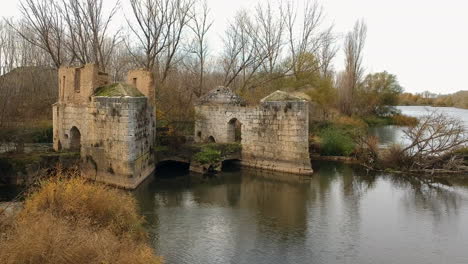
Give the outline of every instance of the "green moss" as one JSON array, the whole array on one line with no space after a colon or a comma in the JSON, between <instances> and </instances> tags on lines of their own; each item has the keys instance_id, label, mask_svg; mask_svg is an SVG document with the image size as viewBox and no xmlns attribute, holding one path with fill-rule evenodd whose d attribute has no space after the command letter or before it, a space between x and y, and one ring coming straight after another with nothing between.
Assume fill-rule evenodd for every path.
<instances>
[{"instance_id":1,"label":"green moss","mask_svg":"<svg viewBox=\"0 0 468 264\"><path fill-rule=\"evenodd\" d=\"M116 83L109 85L97 88L97 89L94 95L96 96L115 97L123 96L138 97L143 97L144 95L137 89L134 86L123 83Z\"/></svg>"},{"instance_id":2,"label":"green moss","mask_svg":"<svg viewBox=\"0 0 468 264\"><path fill-rule=\"evenodd\" d=\"M301 101L305 99L303 99L292 95L283 91L280 91L278 90L269 95L261 100L261 102L281 101Z\"/></svg>"}]
</instances>

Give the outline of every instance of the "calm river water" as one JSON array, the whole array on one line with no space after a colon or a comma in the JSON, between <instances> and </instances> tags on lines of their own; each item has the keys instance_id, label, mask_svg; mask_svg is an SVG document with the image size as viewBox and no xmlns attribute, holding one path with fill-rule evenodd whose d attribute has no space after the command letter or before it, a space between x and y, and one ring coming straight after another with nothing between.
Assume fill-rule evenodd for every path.
<instances>
[{"instance_id":1,"label":"calm river water","mask_svg":"<svg viewBox=\"0 0 468 264\"><path fill-rule=\"evenodd\" d=\"M452 182L452 186L440 185L429 186L415 179L384 174L372 174L353 166L329 162L313 163L315 174L310 178L249 169L235 168L220 174L215 178L205 179L192 175L169 180L155 179L144 184L135 193L145 215L152 235L152 242L158 254L163 256L168 263L324 263L468 263L468 181ZM157 176L171 176L174 172ZM461 117L468 118L465 111Z\"/></svg>"},{"instance_id":2,"label":"calm river water","mask_svg":"<svg viewBox=\"0 0 468 264\"><path fill-rule=\"evenodd\" d=\"M149 223L154 248L169 263L360 263L468 263L468 182L459 182L450 187L441 185L432 188L414 179L410 180L385 174L370 175L361 169L338 163L321 162L313 164L316 173L310 178L246 169L224 172L216 178L202 181L195 177L186 177L176 182L155 180L141 187L135 194Z\"/></svg>"}]
</instances>

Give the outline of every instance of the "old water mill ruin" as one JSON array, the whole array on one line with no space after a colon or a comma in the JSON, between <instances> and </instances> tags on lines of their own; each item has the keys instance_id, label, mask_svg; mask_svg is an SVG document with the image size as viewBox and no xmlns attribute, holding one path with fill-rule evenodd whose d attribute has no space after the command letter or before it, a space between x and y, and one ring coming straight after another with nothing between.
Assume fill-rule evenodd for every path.
<instances>
[{"instance_id":1,"label":"old water mill ruin","mask_svg":"<svg viewBox=\"0 0 468 264\"><path fill-rule=\"evenodd\" d=\"M110 84L108 74L99 71L95 64L88 64L82 67L61 67L58 72L59 84L59 100L53 106L53 137L55 150L75 150L80 152L80 162L82 175L98 181L128 189L133 189L154 172L156 163L154 149L156 133L154 109L154 98L155 94L152 74L148 71L141 69L130 71L127 76L127 82ZM310 175L312 171L308 149L309 103L297 97L278 91L261 100L260 105L252 107L245 104L244 100L225 87L217 87L199 99L195 107L196 116L194 142L199 143L208 142L227 143L239 141L242 145L241 156L241 165L296 174Z\"/></svg>"}]
</instances>

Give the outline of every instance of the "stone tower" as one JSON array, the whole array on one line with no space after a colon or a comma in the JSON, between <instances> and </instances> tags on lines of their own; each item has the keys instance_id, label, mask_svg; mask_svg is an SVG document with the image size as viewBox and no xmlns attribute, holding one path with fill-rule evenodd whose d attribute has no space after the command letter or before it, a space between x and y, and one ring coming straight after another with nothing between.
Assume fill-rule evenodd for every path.
<instances>
[{"instance_id":1,"label":"stone tower","mask_svg":"<svg viewBox=\"0 0 468 264\"><path fill-rule=\"evenodd\" d=\"M195 107L196 117L194 138L196 142L211 142L226 143L235 142L238 138L242 146L241 163L246 166L291 173L308 175L312 173L309 151L308 137L309 123L309 102L281 91L277 91L264 98L259 106L245 106L245 101L228 88L224 87L217 87L201 98Z\"/></svg>"},{"instance_id":2,"label":"stone tower","mask_svg":"<svg viewBox=\"0 0 468 264\"><path fill-rule=\"evenodd\" d=\"M81 171L83 176L105 183L131 189L135 188L155 170L154 156L155 120L153 106L146 95L154 94L154 88L151 74L140 70L138 71L147 78L138 80L136 84L120 83L110 84L108 75L99 71L96 65L88 64L82 67L61 67L58 72L59 84L59 101L53 105L54 147L56 151L64 150L79 151L81 156Z\"/></svg>"}]
</instances>

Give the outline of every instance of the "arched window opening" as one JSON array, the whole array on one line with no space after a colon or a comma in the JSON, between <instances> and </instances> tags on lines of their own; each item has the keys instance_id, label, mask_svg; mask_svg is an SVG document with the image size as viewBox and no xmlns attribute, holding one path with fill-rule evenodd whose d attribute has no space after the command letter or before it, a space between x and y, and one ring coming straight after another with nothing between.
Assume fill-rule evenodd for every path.
<instances>
[{"instance_id":1,"label":"arched window opening","mask_svg":"<svg viewBox=\"0 0 468 264\"><path fill-rule=\"evenodd\" d=\"M241 142L242 138L242 123L236 118L232 118L228 123L228 142Z\"/></svg>"}]
</instances>

